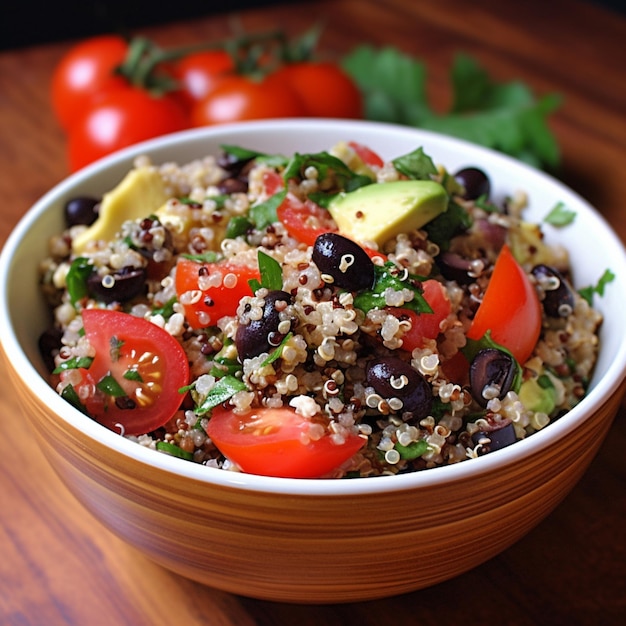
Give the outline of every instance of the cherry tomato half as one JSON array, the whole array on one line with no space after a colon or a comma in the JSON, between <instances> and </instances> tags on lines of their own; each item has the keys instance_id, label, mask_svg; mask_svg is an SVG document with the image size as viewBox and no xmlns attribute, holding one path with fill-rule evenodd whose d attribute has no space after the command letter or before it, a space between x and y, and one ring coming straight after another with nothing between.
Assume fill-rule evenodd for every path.
<instances>
[{"instance_id":1,"label":"cherry tomato half","mask_svg":"<svg viewBox=\"0 0 626 626\"><path fill-rule=\"evenodd\" d=\"M245 295L254 295L247 281L254 278L260 280L259 269L229 262L207 263L201 263L191 260L182 258L177 262L175 284L178 297L183 306L188 323L194 328L203 328L214 325L221 317L235 315L239 302Z\"/></svg>"},{"instance_id":2,"label":"cherry tomato half","mask_svg":"<svg viewBox=\"0 0 626 626\"><path fill-rule=\"evenodd\" d=\"M68 139L69 162L71 170L74 171L110 153L138 142L162 135L182 130L188 126L188 120L185 111L174 97L165 96L157 97L140 88L128 87L104 92L95 98L87 109L72 125Z\"/></svg>"},{"instance_id":3,"label":"cherry tomato half","mask_svg":"<svg viewBox=\"0 0 626 626\"><path fill-rule=\"evenodd\" d=\"M450 314L451 305L444 286L436 280L430 279L423 282L423 295L433 311L432 313L423 313L419 314L414 311L404 308L388 307L386 311L401 319L409 319L412 327L402 337L403 344L402 348L409 351L423 347L425 339L436 339L440 332L440 324Z\"/></svg>"},{"instance_id":4,"label":"cherry tomato half","mask_svg":"<svg viewBox=\"0 0 626 626\"><path fill-rule=\"evenodd\" d=\"M87 109L87 104L94 95L101 91L124 87L128 85L124 78L114 74L114 69L123 62L128 50L128 44L122 37L113 35L103 35L87 39L70 49L57 65L53 73L51 84L51 97L54 114L63 128L67 131L76 118Z\"/></svg>"},{"instance_id":5,"label":"cherry tomato half","mask_svg":"<svg viewBox=\"0 0 626 626\"><path fill-rule=\"evenodd\" d=\"M245 415L238 415L222 407L214 408L208 423L207 433L221 453L247 473L288 478L317 478L325 475L349 459L365 444L365 439L356 435L352 435L340 444L336 444L328 434L317 440L305 441L310 422L288 407L256 409Z\"/></svg>"},{"instance_id":6,"label":"cherry tomato half","mask_svg":"<svg viewBox=\"0 0 626 626\"><path fill-rule=\"evenodd\" d=\"M288 64L283 66L274 72L270 77L270 81L287 85L300 97L306 116L321 117L348 118L358 119L363 117L363 102L361 93L351 77L339 66L331 62L310 61Z\"/></svg>"},{"instance_id":7,"label":"cherry tomato half","mask_svg":"<svg viewBox=\"0 0 626 626\"><path fill-rule=\"evenodd\" d=\"M288 117L297 117L304 114L302 106L298 97L288 86L268 80L256 80L246 76L233 75L224 77L209 93L192 108L191 121L194 126L201 126L248 120Z\"/></svg>"},{"instance_id":8,"label":"cherry tomato half","mask_svg":"<svg viewBox=\"0 0 626 626\"><path fill-rule=\"evenodd\" d=\"M489 284L467 335L470 339L479 340L489 330L494 341L508 349L519 363L523 364L531 354L540 335L542 319L541 306L536 292L524 270L515 259L509 247L505 245L502 249L495 265Z\"/></svg>"},{"instance_id":9,"label":"cherry tomato half","mask_svg":"<svg viewBox=\"0 0 626 626\"><path fill-rule=\"evenodd\" d=\"M86 397L82 399L91 417L111 430L120 431L120 424L125 434L137 435L155 430L169 421L180 407L184 396L178 390L189 383L189 363L184 349L168 332L148 321L123 312L98 309L89 309L82 312L85 333L95 352L95 357L90 367L82 371L83 383L76 390L80 397L85 393ZM86 384L89 388L81 389Z\"/></svg>"},{"instance_id":10,"label":"cherry tomato half","mask_svg":"<svg viewBox=\"0 0 626 626\"><path fill-rule=\"evenodd\" d=\"M355 152L360 159L367 165L372 166L382 167L384 163L383 159L369 147L354 141L349 141L348 144Z\"/></svg>"}]
</instances>

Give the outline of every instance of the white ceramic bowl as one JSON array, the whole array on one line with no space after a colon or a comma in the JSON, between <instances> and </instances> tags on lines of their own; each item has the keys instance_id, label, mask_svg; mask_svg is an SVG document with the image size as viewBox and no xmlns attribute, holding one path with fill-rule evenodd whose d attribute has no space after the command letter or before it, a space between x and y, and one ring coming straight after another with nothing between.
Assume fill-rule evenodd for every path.
<instances>
[{"instance_id":1,"label":"white ceramic bowl","mask_svg":"<svg viewBox=\"0 0 626 626\"><path fill-rule=\"evenodd\" d=\"M85 168L49 191L20 221L3 248L0 266L0 313L1 343L10 373L42 450L70 490L110 530L165 567L216 588L264 599L298 602L337 602L363 600L415 590L451 578L491 558L527 533L565 497L591 462L607 432L622 397L626 372L626 326L622 320L626 301L626 257L622 245L600 215L581 198L550 177L498 153L451 138L402 127L363 122L309 119L245 123L183 132L132 147ZM37 266L45 252L49 234L63 230L63 202L81 193L100 194L112 188L123 177L137 154L149 154L154 162L174 160L182 163L217 150L225 142L275 154L327 149L341 139L365 143L388 159L421 146L436 161L453 169L476 164L489 172L496 200L521 188L530 194L529 220L540 221L558 201L577 213L575 223L561 230L546 226L547 240L561 242L570 249L576 286L594 284L608 267L617 275L597 304L604 316L599 358L587 397L565 417L523 441L471 461L412 474L356 480L329 481L270 478L206 468L140 447L90 420L61 399L48 384L36 341L50 320L37 285Z\"/></svg>"}]
</instances>

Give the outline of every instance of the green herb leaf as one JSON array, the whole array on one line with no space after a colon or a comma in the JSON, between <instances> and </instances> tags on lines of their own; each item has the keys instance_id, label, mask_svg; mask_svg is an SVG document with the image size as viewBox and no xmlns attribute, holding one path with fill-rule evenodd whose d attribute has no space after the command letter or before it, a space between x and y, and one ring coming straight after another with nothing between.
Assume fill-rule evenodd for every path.
<instances>
[{"instance_id":1,"label":"green herb leaf","mask_svg":"<svg viewBox=\"0 0 626 626\"><path fill-rule=\"evenodd\" d=\"M62 363L55 368L52 373L55 374L60 374L61 372L73 369L83 368L88 369L93 361L93 357L75 357Z\"/></svg>"},{"instance_id":2,"label":"green herb leaf","mask_svg":"<svg viewBox=\"0 0 626 626\"><path fill-rule=\"evenodd\" d=\"M85 406L81 401L74 387L71 384L64 387L61 392L61 397L71 404L73 406L84 414L89 416L89 414Z\"/></svg>"},{"instance_id":3,"label":"green herb leaf","mask_svg":"<svg viewBox=\"0 0 626 626\"><path fill-rule=\"evenodd\" d=\"M124 390L111 374L107 374L98 381L96 387L101 391L107 395L115 397L123 397L127 395Z\"/></svg>"},{"instance_id":4,"label":"green herb leaf","mask_svg":"<svg viewBox=\"0 0 626 626\"><path fill-rule=\"evenodd\" d=\"M94 270L94 267L89 259L82 257L77 257L71 264L66 277L66 285L71 303L75 306L77 302L88 295L87 280Z\"/></svg>"},{"instance_id":5,"label":"green herb leaf","mask_svg":"<svg viewBox=\"0 0 626 626\"><path fill-rule=\"evenodd\" d=\"M274 349L262 363L261 365L264 366L268 365L274 362L281 357L283 349L294 334L290 331L282 340L278 346Z\"/></svg>"},{"instance_id":6,"label":"green herb leaf","mask_svg":"<svg viewBox=\"0 0 626 626\"><path fill-rule=\"evenodd\" d=\"M255 278L248 281L254 293L261 287L271 290L281 290L283 283L282 272L282 267L274 258L259 250L257 254L259 270L261 278L260 284Z\"/></svg>"},{"instance_id":7,"label":"green herb leaf","mask_svg":"<svg viewBox=\"0 0 626 626\"><path fill-rule=\"evenodd\" d=\"M440 214L424 226L430 240L437 244L442 251L446 251L450 245L450 240L457 234L469 228L472 224L472 218L464 208L451 200L448 205L448 210Z\"/></svg>"},{"instance_id":8,"label":"green herb leaf","mask_svg":"<svg viewBox=\"0 0 626 626\"><path fill-rule=\"evenodd\" d=\"M199 263L215 263L220 259L220 255L214 251L208 251L202 254L187 254L185 253L181 254L182 257Z\"/></svg>"},{"instance_id":9,"label":"green herb leaf","mask_svg":"<svg viewBox=\"0 0 626 626\"><path fill-rule=\"evenodd\" d=\"M395 450L399 453L401 459L412 460L418 458L428 451L430 447L426 440L422 439L422 440L411 442L407 447L397 442L394 446Z\"/></svg>"},{"instance_id":10,"label":"green herb leaf","mask_svg":"<svg viewBox=\"0 0 626 626\"><path fill-rule=\"evenodd\" d=\"M576 212L569 209L566 206L563 202L558 202L553 208L545 217L544 222L558 227L571 224L576 219Z\"/></svg>"},{"instance_id":11,"label":"green herb leaf","mask_svg":"<svg viewBox=\"0 0 626 626\"><path fill-rule=\"evenodd\" d=\"M286 182L290 180L301 180L305 178L305 173L308 168L312 167L316 169L318 173L318 181L325 181L329 176L333 175L337 182L337 186L344 191L351 191L357 188L370 184L374 182L370 177L354 172L340 159L326 152L321 152L312 154L300 154L296 153L292 158L283 173L283 178Z\"/></svg>"},{"instance_id":12,"label":"green herb leaf","mask_svg":"<svg viewBox=\"0 0 626 626\"><path fill-rule=\"evenodd\" d=\"M424 153L423 148L421 147L410 153L397 158L391 161L397 170L411 179L418 180L429 180L433 174L437 174L437 169L431 157Z\"/></svg>"},{"instance_id":13,"label":"green herb leaf","mask_svg":"<svg viewBox=\"0 0 626 626\"><path fill-rule=\"evenodd\" d=\"M366 313L373 309L382 309L387 306L385 295L386 290L401 291L408 288L413 294L413 299L402 304L402 308L409 309L421 314L433 313L432 309L423 296L419 278L411 275L405 270L401 270L393 262L387 262L382 266L374 265L375 279L373 288L357 293L354 298L354 306Z\"/></svg>"},{"instance_id":14,"label":"green herb leaf","mask_svg":"<svg viewBox=\"0 0 626 626\"><path fill-rule=\"evenodd\" d=\"M246 383L233 376L227 375L219 379L201 402L195 409L196 415L203 415L207 413L213 408L226 401L236 393L247 389Z\"/></svg>"},{"instance_id":15,"label":"green herb leaf","mask_svg":"<svg viewBox=\"0 0 626 626\"><path fill-rule=\"evenodd\" d=\"M595 285L582 288L577 291L592 307L593 303L594 295L604 296L605 287L615 279L615 274L610 269L606 269L603 274Z\"/></svg>"},{"instance_id":16,"label":"green herb leaf","mask_svg":"<svg viewBox=\"0 0 626 626\"><path fill-rule=\"evenodd\" d=\"M251 206L248 213L249 218L257 228L262 229L278 221L277 212L278 207L281 205L287 194L287 190L285 189L276 193L263 202Z\"/></svg>"},{"instance_id":17,"label":"green herb leaf","mask_svg":"<svg viewBox=\"0 0 626 626\"><path fill-rule=\"evenodd\" d=\"M244 216L233 216L228 223L225 234L225 238L232 239L245 235L254 225Z\"/></svg>"},{"instance_id":18,"label":"green herb leaf","mask_svg":"<svg viewBox=\"0 0 626 626\"><path fill-rule=\"evenodd\" d=\"M365 115L368 119L415 126L459 137L506 153L539 167L555 167L559 161L558 145L547 123L548 116L560 106L561 98L553 93L537 99L527 85L519 81L500 83L491 79L486 70L468 55L460 54L456 56L450 75L453 103L448 112L436 113L429 105L426 94L426 69L422 62L391 47L376 49L370 46L359 46L343 60L343 66L360 87L365 99Z\"/></svg>"},{"instance_id":19,"label":"green herb leaf","mask_svg":"<svg viewBox=\"0 0 626 626\"><path fill-rule=\"evenodd\" d=\"M123 378L127 380L139 382L143 382L143 379L141 375L137 369L131 369L133 368L126 370L123 375Z\"/></svg>"},{"instance_id":20,"label":"green herb leaf","mask_svg":"<svg viewBox=\"0 0 626 626\"><path fill-rule=\"evenodd\" d=\"M166 320L170 318L174 313L174 305L177 301L177 298L174 296L167 301L162 307L155 307L152 312L153 315L160 315Z\"/></svg>"},{"instance_id":21,"label":"green herb leaf","mask_svg":"<svg viewBox=\"0 0 626 626\"><path fill-rule=\"evenodd\" d=\"M157 451L163 452L172 456L190 461L194 460L193 459L193 454L180 448L180 447L171 442L159 441L155 445Z\"/></svg>"}]
</instances>

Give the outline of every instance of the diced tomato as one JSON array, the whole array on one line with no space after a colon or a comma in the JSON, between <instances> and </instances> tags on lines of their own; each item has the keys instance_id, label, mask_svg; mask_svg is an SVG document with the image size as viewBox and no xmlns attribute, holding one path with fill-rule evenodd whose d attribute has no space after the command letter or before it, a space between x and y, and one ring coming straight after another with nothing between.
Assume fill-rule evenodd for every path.
<instances>
[{"instance_id":1,"label":"diced tomato","mask_svg":"<svg viewBox=\"0 0 626 626\"><path fill-rule=\"evenodd\" d=\"M444 286L432 278L423 282L423 295L433 311L432 313L419 313L405 308L387 307L387 311L400 319L408 319L411 323L411 328L402 337L403 343L402 348L409 351L423 347L425 339L436 339L440 332L440 324L450 314L451 306Z\"/></svg>"},{"instance_id":2,"label":"diced tomato","mask_svg":"<svg viewBox=\"0 0 626 626\"><path fill-rule=\"evenodd\" d=\"M269 196L271 196L275 194L284 188L284 182L282 176L277 172L273 170L268 170L263 173L262 178L263 185L265 193Z\"/></svg>"},{"instance_id":3,"label":"diced tomato","mask_svg":"<svg viewBox=\"0 0 626 626\"><path fill-rule=\"evenodd\" d=\"M337 231L337 227L329 212L309 199L303 202L292 194L288 194L277 210L277 215L279 220L285 227L290 236L307 245L313 245L320 234Z\"/></svg>"},{"instance_id":4,"label":"diced tomato","mask_svg":"<svg viewBox=\"0 0 626 626\"><path fill-rule=\"evenodd\" d=\"M382 167L384 163L383 159L375 152L368 147L360 143L353 141L349 141L348 144L366 165L373 166Z\"/></svg>"},{"instance_id":5,"label":"diced tomato","mask_svg":"<svg viewBox=\"0 0 626 626\"><path fill-rule=\"evenodd\" d=\"M111 430L120 431L127 435L137 435L155 430L169 421L179 408L184 396L178 391L189 383L189 366L186 354L180 343L165 330L142 318L118 311L95 309L89 309L82 312L85 334L95 351L95 357L89 369L81 369L82 381L74 388L91 417Z\"/></svg>"},{"instance_id":6,"label":"diced tomato","mask_svg":"<svg viewBox=\"0 0 626 626\"><path fill-rule=\"evenodd\" d=\"M540 335L542 319L541 306L536 292L528 277L513 255L509 247L505 245L502 249L495 265L489 284L469 330L467 334L470 339L480 340L487 331L491 331L491 338L497 343L508 349L519 363L523 364L532 353Z\"/></svg>"},{"instance_id":7,"label":"diced tomato","mask_svg":"<svg viewBox=\"0 0 626 626\"><path fill-rule=\"evenodd\" d=\"M329 434L314 441L307 436L311 422L288 407L256 409L244 415L240 415L219 406L213 410L207 428L207 433L221 453L246 473L287 478L318 478L330 472L352 457L365 443L365 439L357 435L349 435L343 443L335 443Z\"/></svg>"},{"instance_id":8,"label":"diced tomato","mask_svg":"<svg viewBox=\"0 0 626 626\"><path fill-rule=\"evenodd\" d=\"M250 279L261 279L258 268L231 262L203 263L188 259L180 258L177 264L176 271L176 290L179 300L183 306L187 320L191 327L197 329L214 325L222 317L235 315L240 300L247 295L254 295L248 283Z\"/></svg>"}]
</instances>

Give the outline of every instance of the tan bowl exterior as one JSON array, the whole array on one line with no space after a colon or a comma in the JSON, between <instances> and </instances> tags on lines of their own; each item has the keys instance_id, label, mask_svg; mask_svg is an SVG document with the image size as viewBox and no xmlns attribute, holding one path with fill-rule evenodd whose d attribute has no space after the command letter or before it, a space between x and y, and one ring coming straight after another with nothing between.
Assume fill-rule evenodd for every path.
<instances>
[{"instance_id":1,"label":"tan bowl exterior","mask_svg":"<svg viewBox=\"0 0 626 626\"><path fill-rule=\"evenodd\" d=\"M550 453L505 466L501 471L433 487L383 493L341 496L287 495L226 487L180 477L125 456L89 438L53 413L29 389L6 360L23 406L46 457L71 491L86 508L111 531L156 562L184 576L225 591L274 601L320 603L368 600L412 591L449 579L479 565L521 538L561 502L579 479L598 450L618 408L624 387L616 391L571 437L556 442Z\"/></svg>"}]
</instances>

